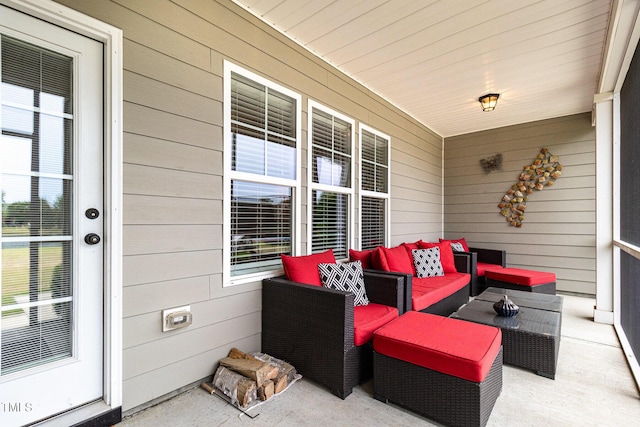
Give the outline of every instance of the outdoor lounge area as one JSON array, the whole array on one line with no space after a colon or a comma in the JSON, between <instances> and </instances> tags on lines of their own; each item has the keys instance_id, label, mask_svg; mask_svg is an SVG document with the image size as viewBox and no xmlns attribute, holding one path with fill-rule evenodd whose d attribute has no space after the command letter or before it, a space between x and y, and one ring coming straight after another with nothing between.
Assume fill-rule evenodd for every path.
<instances>
[{"instance_id":1,"label":"outdoor lounge area","mask_svg":"<svg viewBox=\"0 0 640 427\"><path fill-rule=\"evenodd\" d=\"M486 426L590 426L627 425L640 418L640 405L638 401L638 391L612 327L594 323L591 318L594 299L564 295L562 339L556 377L553 381L523 369L506 365L503 368L503 388ZM368 381L357 387L347 399L342 400L317 383L303 378L281 395L248 412L251 416L260 415L252 419L224 401L209 394L197 386L157 406L152 407L124 420L120 425L124 427L144 427L154 425L171 425L186 426L214 424L225 426L265 426L269 425L294 426L335 426L358 425L393 426L419 426L436 425L425 418L391 404L385 404L373 398L373 381Z\"/></svg>"},{"instance_id":2,"label":"outdoor lounge area","mask_svg":"<svg viewBox=\"0 0 640 427\"><path fill-rule=\"evenodd\" d=\"M640 120L640 0L0 0L0 426L254 425L628 425L640 418L640 226ZM247 415L236 409L258 403ZM236 407L217 398L221 391Z\"/></svg>"}]
</instances>

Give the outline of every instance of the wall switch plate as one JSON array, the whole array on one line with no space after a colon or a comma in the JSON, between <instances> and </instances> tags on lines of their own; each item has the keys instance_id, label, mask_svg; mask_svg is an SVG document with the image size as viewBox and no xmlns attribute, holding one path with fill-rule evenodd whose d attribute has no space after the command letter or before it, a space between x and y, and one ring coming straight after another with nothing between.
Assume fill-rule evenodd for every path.
<instances>
[{"instance_id":1,"label":"wall switch plate","mask_svg":"<svg viewBox=\"0 0 640 427\"><path fill-rule=\"evenodd\" d=\"M163 310L162 315L163 332L177 329L186 327L192 324L192 314L190 310L190 306L184 306L168 309Z\"/></svg>"}]
</instances>

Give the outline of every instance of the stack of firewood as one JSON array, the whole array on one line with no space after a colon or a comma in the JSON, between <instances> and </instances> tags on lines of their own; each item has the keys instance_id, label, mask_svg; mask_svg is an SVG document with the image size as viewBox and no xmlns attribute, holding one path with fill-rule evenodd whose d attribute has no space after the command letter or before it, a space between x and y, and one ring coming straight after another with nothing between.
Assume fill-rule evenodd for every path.
<instances>
[{"instance_id":1,"label":"stack of firewood","mask_svg":"<svg viewBox=\"0 0 640 427\"><path fill-rule=\"evenodd\" d=\"M212 388L210 384L203 384L203 388L215 392L219 391L231 399L231 403L242 408L246 408L259 401L265 401L284 390L294 379L297 373L292 365L263 353L248 354L241 351L236 348L232 348L227 357L221 360L213 378Z\"/></svg>"}]
</instances>

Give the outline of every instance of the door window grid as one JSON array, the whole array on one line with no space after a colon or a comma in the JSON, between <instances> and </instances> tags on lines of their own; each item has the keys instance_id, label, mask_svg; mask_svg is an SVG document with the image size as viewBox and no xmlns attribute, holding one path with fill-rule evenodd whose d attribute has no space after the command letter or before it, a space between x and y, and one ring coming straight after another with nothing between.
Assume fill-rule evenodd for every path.
<instances>
[{"instance_id":1,"label":"door window grid","mask_svg":"<svg viewBox=\"0 0 640 427\"><path fill-rule=\"evenodd\" d=\"M72 131L73 113L72 94L73 59L1 34L0 39L0 109L1 142L0 186L2 193L1 230L0 234L2 243L0 281L2 298L0 375L4 376L72 355L72 315L73 305L71 269L71 233Z\"/></svg>"}]
</instances>

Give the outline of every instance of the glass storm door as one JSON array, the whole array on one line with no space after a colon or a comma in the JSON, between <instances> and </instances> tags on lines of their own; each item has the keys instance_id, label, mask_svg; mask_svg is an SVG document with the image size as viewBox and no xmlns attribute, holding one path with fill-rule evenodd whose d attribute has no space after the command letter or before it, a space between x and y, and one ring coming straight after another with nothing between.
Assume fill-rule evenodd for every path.
<instances>
[{"instance_id":1,"label":"glass storm door","mask_svg":"<svg viewBox=\"0 0 640 427\"><path fill-rule=\"evenodd\" d=\"M1 293L0 342L0 425L21 425L43 419L103 397L103 281L102 148L103 130L102 47L100 43L4 7L0 5L0 159L1 217L0 288Z\"/></svg>"}]
</instances>

